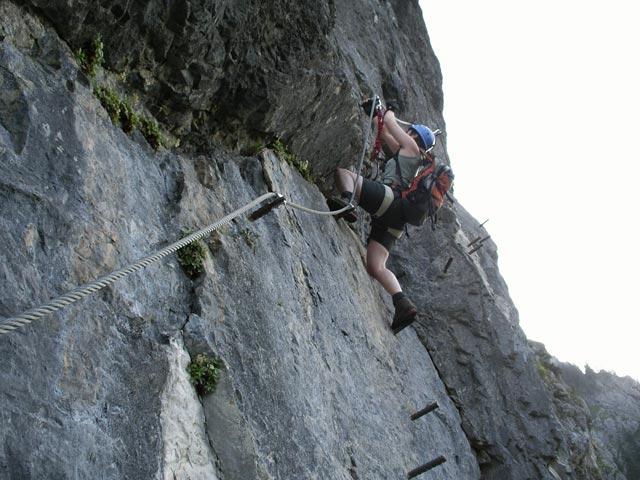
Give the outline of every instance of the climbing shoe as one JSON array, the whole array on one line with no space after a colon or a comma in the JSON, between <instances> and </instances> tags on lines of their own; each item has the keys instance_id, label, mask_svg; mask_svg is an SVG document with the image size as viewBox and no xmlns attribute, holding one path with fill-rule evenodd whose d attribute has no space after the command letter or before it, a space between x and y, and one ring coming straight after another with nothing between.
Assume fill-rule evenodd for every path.
<instances>
[{"instance_id":1,"label":"climbing shoe","mask_svg":"<svg viewBox=\"0 0 640 480\"><path fill-rule=\"evenodd\" d=\"M395 303L395 312L391 328L394 334L395 335L415 321L417 314L417 309L408 297L404 296Z\"/></svg>"},{"instance_id":2,"label":"climbing shoe","mask_svg":"<svg viewBox=\"0 0 640 480\"><path fill-rule=\"evenodd\" d=\"M342 198L337 197L333 196L327 200L327 205L331 211L341 210L349 205L348 201ZM351 208L340 214L335 216L338 218L344 218L347 222L352 223L357 222L357 213L354 206L351 206Z\"/></svg>"}]
</instances>

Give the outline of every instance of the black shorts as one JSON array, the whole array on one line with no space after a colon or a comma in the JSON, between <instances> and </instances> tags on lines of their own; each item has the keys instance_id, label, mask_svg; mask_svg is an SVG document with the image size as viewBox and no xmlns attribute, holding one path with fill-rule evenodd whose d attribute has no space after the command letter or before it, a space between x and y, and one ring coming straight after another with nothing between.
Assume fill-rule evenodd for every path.
<instances>
[{"instance_id":1,"label":"black shorts","mask_svg":"<svg viewBox=\"0 0 640 480\"><path fill-rule=\"evenodd\" d=\"M372 215L372 227L368 239L376 241L381 244L390 252L396 241L402 236L406 222L405 222L400 199L398 193L393 191L390 187L381 183L372 181L368 179L363 179L359 203L359 206Z\"/></svg>"}]
</instances>

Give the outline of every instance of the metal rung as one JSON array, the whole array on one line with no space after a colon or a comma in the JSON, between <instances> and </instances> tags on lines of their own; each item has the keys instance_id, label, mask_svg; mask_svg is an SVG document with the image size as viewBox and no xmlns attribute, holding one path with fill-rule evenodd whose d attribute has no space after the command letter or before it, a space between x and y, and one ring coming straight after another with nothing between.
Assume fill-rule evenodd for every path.
<instances>
[{"instance_id":1,"label":"metal rung","mask_svg":"<svg viewBox=\"0 0 640 480\"><path fill-rule=\"evenodd\" d=\"M450 266L453 261L453 257L449 257L448 261L447 261L445 266L443 270L443 273L447 273Z\"/></svg>"},{"instance_id":2,"label":"metal rung","mask_svg":"<svg viewBox=\"0 0 640 480\"><path fill-rule=\"evenodd\" d=\"M492 237L489 235L483 238L479 237L477 238L468 245L470 247L475 244L476 244L467 254L471 254L475 252L481 248L484 244L484 242L490 238Z\"/></svg>"},{"instance_id":3,"label":"metal rung","mask_svg":"<svg viewBox=\"0 0 640 480\"><path fill-rule=\"evenodd\" d=\"M411 420L415 420L440 407L437 402L434 402L429 404L426 407L419 411L411 415Z\"/></svg>"},{"instance_id":4,"label":"metal rung","mask_svg":"<svg viewBox=\"0 0 640 480\"><path fill-rule=\"evenodd\" d=\"M415 469L408 472L407 477L409 480L439 465L447 461L444 456L440 456Z\"/></svg>"}]
</instances>

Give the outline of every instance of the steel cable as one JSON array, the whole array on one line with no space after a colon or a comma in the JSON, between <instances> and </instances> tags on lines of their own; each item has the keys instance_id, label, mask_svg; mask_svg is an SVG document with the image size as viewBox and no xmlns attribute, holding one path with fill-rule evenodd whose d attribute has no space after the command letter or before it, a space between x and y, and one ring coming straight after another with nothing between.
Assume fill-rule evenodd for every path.
<instances>
[{"instance_id":1,"label":"steel cable","mask_svg":"<svg viewBox=\"0 0 640 480\"><path fill-rule=\"evenodd\" d=\"M155 253L139 260L121 269L79 287L51 300L46 303L17 315L5 319L0 322L0 335L6 334L29 324L82 299L87 296L161 259L191 243L204 237L266 200L275 197L280 197L278 193L271 192L261 196L214 223L174 243ZM317 215L336 216L354 207L353 202L355 196L357 183L360 178L371 128L367 128L361 156L358 165L354 188L348 205L340 210L330 211L319 211L300 205L285 200L283 203L293 208ZM371 125L375 109L372 105L368 125ZM378 98L374 95L374 106Z\"/></svg>"},{"instance_id":2,"label":"steel cable","mask_svg":"<svg viewBox=\"0 0 640 480\"><path fill-rule=\"evenodd\" d=\"M333 211L322 211L316 210L299 205L292 202L284 201L285 205L310 213L320 215L327 215L331 216L338 215L356 207L353 203L357 188L357 184L361 174L370 134L374 111L376 111L375 105L379 97L377 95L373 97L373 101L366 130L366 134L364 139L362 151L358 164L356 177L354 183L354 188L347 206L346 206L341 209Z\"/></svg>"},{"instance_id":3,"label":"steel cable","mask_svg":"<svg viewBox=\"0 0 640 480\"><path fill-rule=\"evenodd\" d=\"M178 241L151 255L141 259L123 268L77 288L51 300L47 303L15 316L6 319L0 323L0 335L8 333L41 318L83 298L113 283L118 280L151 264L173 253L187 245L208 235L265 200L277 196L276 193L271 192L263 195L214 223Z\"/></svg>"}]
</instances>

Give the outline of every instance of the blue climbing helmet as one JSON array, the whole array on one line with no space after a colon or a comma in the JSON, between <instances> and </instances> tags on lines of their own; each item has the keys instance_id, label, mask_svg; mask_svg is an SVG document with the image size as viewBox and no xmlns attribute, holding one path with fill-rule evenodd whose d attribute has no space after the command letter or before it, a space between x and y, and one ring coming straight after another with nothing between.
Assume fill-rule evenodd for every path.
<instances>
[{"instance_id":1,"label":"blue climbing helmet","mask_svg":"<svg viewBox=\"0 0 640 480\"><path fill-rule=\"evenodd\" d=\"M430 150L435 144L435 136L433 131L427 127L423 125L417 124L413 124L410 128L414 130L419 136L424 144L425 150Z\"/></svg>"}]
</instances>

